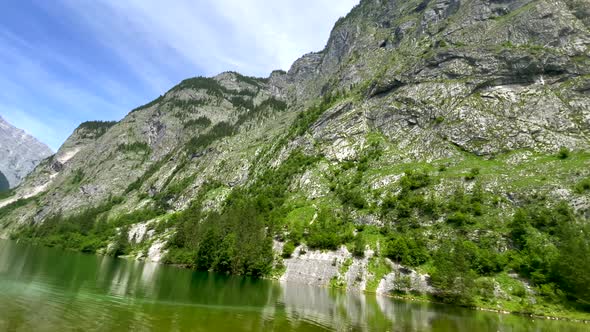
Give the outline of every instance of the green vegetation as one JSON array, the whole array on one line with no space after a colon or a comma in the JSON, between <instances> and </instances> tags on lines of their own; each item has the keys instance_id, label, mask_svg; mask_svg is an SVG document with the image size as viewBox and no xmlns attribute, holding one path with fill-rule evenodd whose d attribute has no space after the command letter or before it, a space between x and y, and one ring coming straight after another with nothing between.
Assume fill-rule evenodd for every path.
<instances>
[{"instance_id":1,"label":"green vegetation","mask_svg":"<svg viewBox=\"0 0 590 332\"><path fill-rule=\"evenodd\" d=\"M354 256L359 258L364 256L364 252L366 248L366 242L364 238L363 234L357 234L354 239L352 251L352 253Z\"/></svg>"},{"instance_id":2,"label":"green vegetation","mask_svg":"<svg viewBox=\"0 0 590 332\"><path fill-rule=\"evenodd\" d=\"M235 128L231 125L226 122L220 122L215 125L207 132L203 134L194 137L187 143L186 147L188 154L195 154L199 152L204 149L211 144L225 137L233 135L235 132Z\"/></svg>"},{"instance_id":3,"label":"green vegetation","mask_svg":"<svg viewBox=\"0 0 590 332\"><path fill-rule=\"evenodd\" d=\"M124 199L117 197L113 197L103 204L96 207L89 208L77 214L69 216L64 216L60 214L52 216L46 219L39 225L34 225L22 229L12 237L48 246L84 252L93 253L100 249L106 249L108 243L114 239L115 249L111 254L116 255L128 254L130 246L127 240L127 232L130 225L149 220L161 215L163 211L147 208L116 217L108 220L108 215L113 207L121 203Z\"/></svg>"},{"instance_id":4,"label":"green vegetation","mask_svg":"<svg viewBox=\"0 0 590 332\"><path fill-rule=\"evenodd\" d=\"M473 180L479 175L480 171L480 169L478 168L473 168L469 171L468 175L465 176L465 179L469 181Z\"/></svg>"},{"instance_id":5,"label":"green vegetation","mask_svg":"<svg viewBox=\"0 0 590 332\"><path fill-rule=\"evenodd\" d=\"M152 152L150 147L147 143L143 142L132 142L134 143L126 144L120 144L117 149L120 152L127 154L132 154L130 153L148 155Z\"/></svg>"},{"instance_id":6,"label":"green vegetation","mask_svg":"<svg viewBox=\"0 0 590 332\"><path fill-rule=\"evenodd\" d=\"M317 218L313 224L309 228L309 235L306 239L307 244L312 248L317 249L321 249L336 250L339 246L353 240L353 228L351 223L346 216L336 216L326 210L320 210Z\"/></svg>"},{"instance_id":7,"label":"green vegetation","mask_svg":"<svg viewBox=\"0 0 590 332\"><path fill-rule=\"evenodd\" d=\"M184 123L184 128L193 128L204 129L210 126L211 125L211 121L207 117L203 116L200 117L195 119L192 119Z\"/></svg>"},{"instance_id":8,"label":"green vegetation","mask_svg":"<svg viewBox=\"0 0 590 332\"><path fill-rule=\"evenodd\" d=\"M2 219L14 211L19 208L27 205L35 200L35 198L30 198L26 199L20 199L16 201L1 208L0 209L0 219Z\"/></svg>"},{"instance_id":9,"label":"green vegetation","mask_svg":"<svg viewBox=\"0 0 590 332\"><path fill-rule=\"evenodd\" d=\"M398 233L392 233L387 236L387 241L385 244L383 255L403 265L413 267L419 266L429 261L430 255L426 246L426 241L423 239L421 234L417 232L409 232L402 235Z\"/></svg>"},{"instance_id":10,"label":"green vegetation","mask_svg":"<svg viewBox=\"0 0 590 332\"><path fill-rule=\"evenodd\" d=\"M83 138L98 138L102 136L112 127L118 122L116 121L87 121L80 124L77 130L83 130L92 131L94 134L84 134Z\"/></svg>"},{"instance_id":11,"label":"green vegetation","mask_svg":"<svg viewBox=\"0 0 590 332\"><path fill-rule=\"evenodd\" d=\"M295 245L292 241L288 241L284 246L283 248L282 255L283 258L290 258L292 255L295 249Z\"/></svg>"},{"instance_id":12,"label":"green vegetation","mask_svg":"<svg viewBox=\"0 0 590 332\"><path fill-rule=\"evenodd\" d=\"M249 121L257 117L262 116L272 111L276 111L281 112L287 110L287 104L283 101L276 99L272 97L265 100L255 107L251 100L247 102L240 97L235 97L234 96L235 100L232 99L232 103L235 107L240 108L247 110L248 111L241 113L234 125L236 128Z\"/></svg>"},{"instance_id":13,"label":"green vegetation","mask_svg":"<svg viewBox=\"0 0 590 332\"><path fill-rule=\"evenodd\" d=\"M266 275L271 272L273 259L272 248L272 239L266 232L261 214L246 201L242 201L227 207L222 213L204 213L198 203L193 204L189 209L176 216L173 222L177 231L169 243L169 253L165 260L170 263L183 264L201 270L209 270L237 274L244 274L256 276ZM215 189L219 184L212 183L202 187L199 197L202 201L208 191Z\"/></svg>"},{"instance_id":14,"label":"green vegetation","mask_svg":"<svg viewBox=\"0 0 590 332\"><path fill-rule=\"evenodd\" d=\"M168 263L182 264L204 270L259 276L269 274L272 269L272 236L280 228L290 211L289 206L285 204L290 180L304 169L314 163L318 159L306 156L300 152L294 152L278 169L268 170L250 187L233 191L221 212L206 213L202 211L201 205L208 192L217 188L218 184L212 183L204 186L190 208L175 217L174 224L177 231L175 237L170 241L169 254L166 259ZM312 232L310 236L315 238L318 246L330 246L335 242L330 239L325 242L322 234ZM338 229L339 225L326 212L319 221ZM286 244L288 255L289 247L299 242L300 238L293 233L293 244Z\"/></svg>"},{"instance_id":15,"label":"green vegetation","mask_svg":"<svg viewBox=\"0 0 590 332\"><path fill-rule=\"evenodd\" d=\"M590 191L590 177L588 177L578 182L574 188L576 193L581 194L585 193L589 191Z\"/></svg>"},{"instance_id":16,"label":"green vegetation","mask_svg":"<svg viewBox=\"0 0 590 332\"><path fill-rule=\"evenodd\" d=\"M199 99L187 99L183 100L176 98L172 97L167 99L165 105L169 107L174 107L183 110L183 112L174 114L177 118L183 119L190 113L185 111L193 111L193 108L198 108L210 104L211 100L207 98Z\"/></svg>"},{"instance_id":17,"label":"green vegetation","mask_svg":"<svg viewBox=\"0 0 590 332\"><path fill-rule=\"evenodd\" d=\"M309 130L310 126L317 121L322 114L330 108L338 101L344 97L342 93L338 92L333 93L329 93L324 96L319 104L310 108L302 113L299 113L294 123L290 129L289 136L293 137L302 135Z\"/></svg>"},{"instance_id":18,"label":"green vegetation","mask_svg":"<svg viewBox=\"0 0 590 332\"><path fill-rule=\"evenodd\" d=\"M169 159L171 155L167 155L167 156L152 164L150 166L145 173L144 173L127 187L124 194L128 194L135 190L139 190L145 182L155 174Z\"/></svg>"},{"instance_id":19,"label":"green vegetation","mask_svg":"<svg viewBox=\"0 0 590 332\"><path fill-rule=\"evenodd\" d=\"M565 147L561 147L557 155L558 158L564 160L562 159L566 159L570 156L570 152L571 153L569 149Z\"/></svg>"},{"instance_id":20,"label":"green vegetation","mask_svg":"<svg viewBox=\"0 0 590 332\"><path fill-rule=\"evenodd\" d=\"M431 162L396 163L387 158L397 153L380 133L371 133L355 159L339 162L327 159L310 145L294 150L284 149L292 138L306 134L328 109L346 100L342 93L328 93L318 104L299 114L283 138L260 152L244 187L229 188L213 181L202 186L188 209L171 215L156 226L159 233L173 234L168 244L165 262L209 271L267 277L273 273L272 239L284 242L282 258L290 258L300 243L317 250L334 250L346 245L355 257L362 257L367 246L377 253L369 259L367 291L375 291L382 277L391 270L387 259L431 276L433 285L439 290L435 300L466 306L475 305L535 313L545 313L558 308L574 311L589 311L588 266L584 260L589 254L588 229L566 204L545 197L542 191L529 190L567 183L580 196L590 191L590 180L578 171L587 168L588 154L565 149L552 155L522 151L486 158L459 151L456 158ZM130 225L156 217L171 209L170 205L199 175L185 176L189 163L186 157L164 181L163 190L148 199L147 193L139 193L139 198L150 203L151 208L109 219L110 206L93 208L74 216L54 216L41 225L25 228L15 236L43 244L90 252L102 249L110 242L113 254L122 255L136 249L124 234ZM184 122L185 128L198 128L204 131L185 145L188 157L197 157L214 142L237 133L240 127L272 112L285 110L287 105L282 101L271 98L256 106L250 93L233 94L214 80L196 80L181 83L186 87L217 91L217 96L231 102L238 111L236 123L221 122L213 125L207 117L201 117ZM305 171L321 179L317 185L326 192L312 199L296 189L299 178ZM170 155L150 165L143 175L127 188L126 195L141 188L170 160ZM411 279L400 275L396 290L401 294L411 293ZM278 166L266 167L278 151L291 151ZM122 152L140 152L148 149L139 143L119 146ZM363 226L365 220L378 220L383 226ZM219 208L211 209L211 202L221 196L224 192ZM533 291L539 304L531 307L529 299ZM506 292L507 299L494 298L497 291ZM80 169L80 176L73 177L78 183L84 180L84 174ZM332 284L344 288L343 281L336 278ZM14 208L9 206L0 213L9 213ZM387 177L380 187L372 185ZM277 262L274 271L282 269Z\"/></svg>"},{"instance_id":21,"label":"green vegetation","mask_svg":"<svg viewBox=\"0 0 590 332\"><path fill-rule=\"evenodd\" d=\"M214 78L200 77L193 78L184 80L179 84L170 90L171 92L178 91L185 89L201 90L205 90L207 94L215 97L222 98L226 95L237 95L254 97L256 93L249 90L240 90L240 91L228 89L222 85L216 80Z\"/></svg>"},{"instance_id":22,"label":"green vegetation","mask_svg":"<svg viewBox=\"0 0 590 332\"><path fill-rule=\"evenodd\" d=\"M7 198L11 197L15 195L15 190L13 189L9 189L11 190L0 191L0 200L3 200Z\"/></svg>"},{"instance_id":23,"label":"green vegetation","mask_svg":"<svg viewBox=\"0 0 590 332\"><path fill-rule=\"evenodd\" d=\"M282 111L286 109L286 103L272 97L262 102L259 106L254 106L251 100L247 100L241 96L235 96L230 99L235 108L243 110L235 124L231 124L226 122L220 122L216 124L205 133L199 135L192 138L186 145L186 149L189 154L193 155L198 153L213 143L227 137L234 135L239 129L241 125L257 116L269 111ZM184 127L193 126L207 127L212 123L207 118L201 117L201 118L187 122Z\"/></svg>"},{"instance_id":24,"label":"green vegetation","mask_svg":"<svg viewBox=\"0 0 590 332\"><path fill-rule=\"evenodd\" d=\"M72 184L76 185L81 183L85 177L85 174L82 169L76 169L76 170L72 179Z\"/></svg>"},{"instance_id":25,"label":"green vegetation","mask_svg":"<svg viewBox=\"0 0 590 332\"><path fill-rule=\"evenodd\" d=\"M452 243L446 240L439 249L435 252L434 259L435 272L431 275L434 286L441 290L440 299L446 302L456 304L469 306L473 304L473 299L475 287L474 281L476 277L475 273L471 268L470 261L465 244L461 241L455 241Z\"/></svg>"},{"instance_id":26,"label":"green vegetation","mask_svg":"<svg viewBox=\"0 0 590 332\"><path fill-rule=\"evenodd\" d=\"M233 73L236 77L239 82L243 82L252 85L259 87L260 87L261 84L269 82L268 81L268 79L242 75L242 74L233 71L229 73Z\"/></svg>"}]
</instances>

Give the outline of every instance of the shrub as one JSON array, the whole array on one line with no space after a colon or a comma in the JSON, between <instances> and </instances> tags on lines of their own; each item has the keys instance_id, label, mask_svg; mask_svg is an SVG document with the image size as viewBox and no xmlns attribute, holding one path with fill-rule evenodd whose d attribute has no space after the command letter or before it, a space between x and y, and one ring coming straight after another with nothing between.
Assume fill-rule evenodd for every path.
<instances>
[{"instance_id":1,"label":"shrub","mask_svg":"<svg viewBox=\"0 0 590 332\"><path fill-rule=\"evenodd\" d=\"M564 160L568 158L569 158L570 154L570 150L566 147L561 147L559 150L557 155L558 159Z\"/></svg>"},{"instance_id":2,"label":"shrub","mask_svg":"<svg viewBox=\"0 0 590 332\"><path fill-rule=\"evenodd\" d=\"M394 289L396 293L403 294L407 294L412 288L412 281L411 276L407 275L403 275L400 273L396 273L394 281Z\"/></svg>"},{"instance_id":3,"label":"shrub","mask_svg":"<svg viewBox=\"0 0 590 332\"><path fill-rule=\"evenodd\" d=\"M473 305L473 298L475 294L475 275L470 267L470 262L469 251L461 240L455 240L454 243L444 242L436 252L434 258L434 264L435 270L431 276L433 285L440 290L439 296L442 301L459 305L468 306Z\"/></svg>"},{"instance_id":4,"label":"shrub","mask_svg":"<svg viewBox=\"0 0 590 332\"><path fill-rule=\"evenodd\" d=\"M125 153L143 153L148 154L152 151L150 147L147 143L143 142L132 142L134 143L126 144L120 144L117 149L119 151Z\"/></svg>"},{"instance_id":5,"label":"shrub","mask_svg":"<svg viewBox=\"0 0 590 332\"><path fill-rule=\"evenodd\" d=\"M315 222L311 225L307 239L307 243L311 248L335 250L341 245L350 241L353 237L352 230L352 224L349 223L341 218L334 217L331 213L324 209L318 212L318 216Z\"/></svg>"},{"instance_id":6,"label":"shrub","mask_svg":"<svg viewBox=\"0 0 590 332\"><path fill-rule=\"evenodd\" d=\"M352 206L358 209L364 209L367 204L360 190L356 188L352 189L353 188L345 188L337 191L338 196L340 197L343 204Z\"/></svg>"},{"instance_id":7,"label":"shrub","mask_svg":"<svg viewBox=\"0 0 590 332\"><path fill-rule=\"evenodd\" d=\"M208 127L211 125L211 121L206 117L205 116L201 116L201 117L194 119L192 119L184 123L184 128L198 128L203 129Z\"/></svg>"},{"instance_id":8,"label":"shrub","mask_svg":"<svg viewBox=\"0 0 590 332\"><path fill-rule=\"evenodd\" d=\"M478 168L472 168L469 173L465 176L465 179L469 181L474 180L480 173L480 169Z\"/></svg>"},{"instance_id":9,"label":"shrub","mask_svg":"<svg viewBox=\"0 0 590 332\"><path fill-rule=\"evenodd\" d=\"M558 244L559 256L556 260L553 269L556 279L562 289L566 291L569 297L574 299L588 311L590 308L590 264L588 264L588 257L590 257L590 226L577 224L567 224L562 226L559 236L560 240Z\"/></svg>"},{"instance_id":10,"label":"shrub","mask_svg":"<svg viewBox=\"0 0 590 332\"><path fill-rule=\"evenodd\" d=\"M85 175L82 169L78 168L74 173L74 175L71 181L74 185L82 182L85 176Z\"/></svg>"},{"instance_id":11,"label":"shrub","mask_svg":"<svg viewBox=\"0 0 590 332\"><path fill-rule=\"evenodd\" d=\"M589 177L587 178L586 178L577 183L574 189L575 189L576 193L581 194L590 191L590 177Z\"/></svg>"},{"instance_id":12,"label":"shrub","mask_svg":"<svg viewBox=\"0 0 590 332\"><path fill-rule=\"evenodd\" d=\"M430 256L425 243L418 234L406 234L402 235L396 234L390 237L386 243L384 255L392 260L404 265L413 267L418 266L428 261Z\"/></svg>"},{"instance_id":13,"label":"shrub","mask_svg":"<svg viewBox=\"0 0 590 332\"><path fill-rule=\"evenodd\" d=\"M462 212L458 211L453 213L448 216L447 217L446 222L457 226L464 226L469 224L473 224L474 222L470 216Z\"/></svg>"},{"instance_id":14,"label":"shrub","mask_svg":"<svg viewBox=\"0 0 590 332\"><path fill-rule=\"evenodd\" d=\"M354 240L352 251L352 254L356 257L363 257L366 246L366 242L362 234L357 234Z\"/></svg>"},{"instance_id":15,"label":"shrub","mask_svg":"<svg viewBox=\"0 0 590 332\"><path fill-rule=\"evenodd\" d=\"M292 255L295 249L295 246L293 242L289 241L287 242L286 242L283 248L282 255L283 258L290 258Z\"/></svg>"},{"instance_id":16,"label":"shrub","mask_svg":"<svg viewBox=\"0 0 590 332\"><path fill-rule=\"evenodd\" d=\"M420 170L418 171L410 170L405 172L405 175L401 178L400 183L402 190L406 191L410 191L415 190L426 187L431 184L431 180L429 176L425 171Z\"/></svg>"},{"instance_id":17,"label":"shrub","mask_svg":"<svg viewBox=\"0 0 590 332\"><path fill-rule=\"evenodd\" d=\"M131 246L128 239L129 227L121 227L119 230L119 234L116 239L113 246L112 250L110 254L116 257L128 254L130 250L130 246Z\"/></svg>"},{"instance_id":18,"label":"shrub","mask_svg":"<svg viewBox=\"0 0 590 332\"><path fill-rule=\"evenodd\" d=\"M235 127L230 124L226 122L220 122L215 125L207 132L203 134L194 137L187 143L186 148L190 154L194 154L207 147L216 141L228 136L232 136L235 132Z\"/></svg>"}]
</instances>

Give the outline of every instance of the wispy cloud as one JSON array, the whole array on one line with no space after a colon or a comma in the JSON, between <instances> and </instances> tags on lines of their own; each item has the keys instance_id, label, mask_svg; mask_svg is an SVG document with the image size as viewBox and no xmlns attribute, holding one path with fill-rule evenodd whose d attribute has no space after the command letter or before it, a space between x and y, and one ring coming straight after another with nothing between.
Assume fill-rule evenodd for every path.
<instances>
[{"instance_id":1,"label":"wispy cloud","mask_svg":"<svg viewBox=\"0 0 590 332\"><path fill-rule=\"evenodd\" d=\"M36 2L33 8L22 8L23 17L33 16L30 25L0 14L0 95L2 99L0 110L5 118L47 142L55 149L80 121L95 119L120 119L132 108L163 93L184 78L199 75L213 75L226 70L235 70L248 75L266 76L274 69L286 69L302 54L323 48L335 21L350 10L359 0L227 0L205 1L179 0L168 1L142 0L101 0L91 1L60 0L53 2Z\"/></svg>"}]
</instances>

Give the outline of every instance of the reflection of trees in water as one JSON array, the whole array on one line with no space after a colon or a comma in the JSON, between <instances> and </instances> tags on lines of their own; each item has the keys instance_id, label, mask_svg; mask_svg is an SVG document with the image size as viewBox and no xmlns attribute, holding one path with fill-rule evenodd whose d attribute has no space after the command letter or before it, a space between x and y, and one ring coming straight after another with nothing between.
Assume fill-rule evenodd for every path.
<instances>
[{"instance_id":1,"label":"reflection of trees in water","mask_svg":"<svg viewBox=\"0 0 590 332\"><path fill-rule=\"evenodd\" d=\"M282 302L288 317L293 320L308 320L316 322L331 329L338 330L347 330L362 331L386 329L389 325L388 321L380 312L374 297L352 292L348 293L341 291L308 286L304 285L289 284L283 286L283 293Z\"/></svg>"},{"instance_id":2,"label":"reflection of trees in water","mask_svg":"<svg viewBox=\"0 0 590 332\"><path fill-rule=\"evenodd\" d=\"M61 331L65 329L120 331L134 330L249 331L311 331L324 329L354 331L532 331L538 332L581 331L587 327L582 324L537 320L533 321L519 316L480 312L448 306L403 302L381 297L294 284L285 285L270 281L197 272L154 264L65 252L58 250L0 241L0 307L0 330L34 330Z\"/></svg>"}]
</instances>

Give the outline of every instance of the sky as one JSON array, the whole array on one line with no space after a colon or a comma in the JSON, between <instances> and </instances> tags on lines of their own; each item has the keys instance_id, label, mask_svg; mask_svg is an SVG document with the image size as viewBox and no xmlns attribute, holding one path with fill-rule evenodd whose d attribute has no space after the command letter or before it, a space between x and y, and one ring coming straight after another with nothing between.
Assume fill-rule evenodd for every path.
<instances>
[{"instance_id":1,"label":"sky","mask_svg":"<svg viewBox=\"0 0 590 332\"><path fill-rule=\"evenodd\" d=\"M321 50L325 45L332 27L338 18L346 15L360 0L75 0L21 0L4 2L0 14L0 115L13 125L23 129L51 147L55 151L81 122L92 120L120 120L132 109L156 98L184 79L196 76L212 76L224 71L233 70L249 76L267 77L274 69L288 70L293 62L305 53Z\"/></svg>"}]
</instances>

